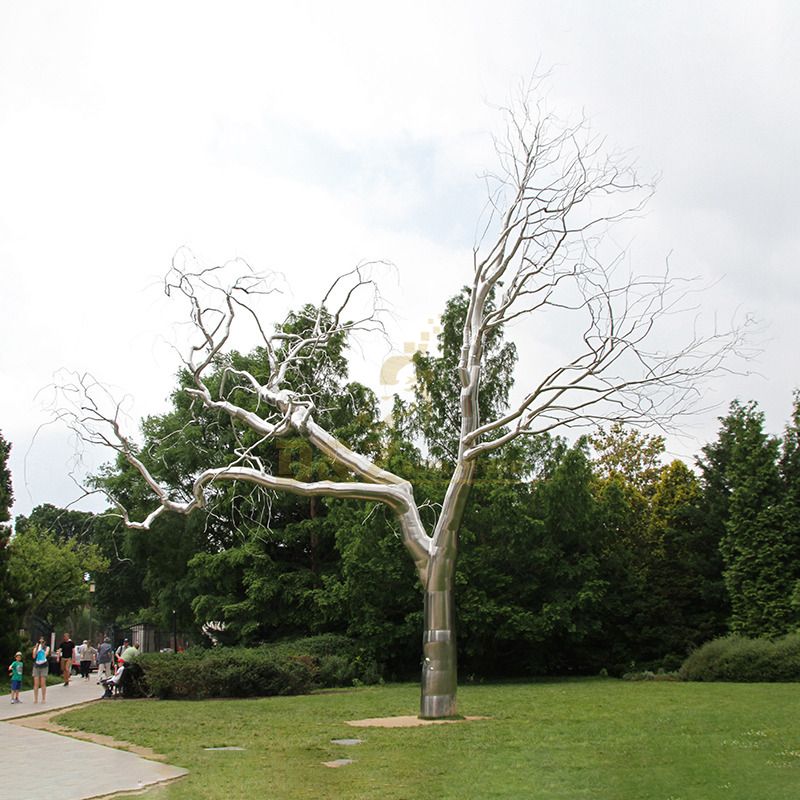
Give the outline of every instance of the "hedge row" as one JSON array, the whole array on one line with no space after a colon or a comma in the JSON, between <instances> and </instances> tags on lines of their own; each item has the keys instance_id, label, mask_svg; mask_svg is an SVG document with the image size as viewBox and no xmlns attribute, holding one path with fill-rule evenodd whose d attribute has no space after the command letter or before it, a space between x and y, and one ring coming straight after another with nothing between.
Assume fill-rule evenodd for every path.
<instances>
[{"instance_id":1,"label":"hedge row","mask_svg":"<svg viewBox=\"0 0 800 800\"><path fill-rule=\"evenodd\" d=\"M696 681L767 682L783 682L800 681L800 633L795 633L776 639L757 638L753 639L741 636L730 636L714 640L700 647L689 656L680 669L680 677L685 680Z\"/></svg>"},{"instance_id":2,"label":"hedge row","mask_svg":"<svg viewBox=\"0 0 800 800\"><path fill-rule=\"evenodd\" d=\"M209 650L194 649L181 653L153 653L141 655L137 660L143 671L148 693L159 698L190 699L302 694L316 689L377 682L379 675L375 663L361 656L352 640L342 636L326 635L254 648L220 647Z\"/></svg>"}]
</instances>

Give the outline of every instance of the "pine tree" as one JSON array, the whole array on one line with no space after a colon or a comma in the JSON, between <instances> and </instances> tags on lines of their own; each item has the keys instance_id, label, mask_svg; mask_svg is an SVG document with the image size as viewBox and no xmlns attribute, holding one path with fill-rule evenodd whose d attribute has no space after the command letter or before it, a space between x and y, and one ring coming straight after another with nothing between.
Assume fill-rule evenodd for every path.
<instances>
[{"instance_id":1,"label":"pine tree","mask_svg":"<svg viewBox=\"0 0 800 800\"><path fill-rule=\"evenodd\" d=\"M781 505L781 518L787 547L790 551L791 567L787 580L791 586L789 602L790 608L789 629L800 630L800 392L796 392L794 396L792 419L786 428L783 440L780 464L781 479L784 485L783 499Z\"/></svg>"},{"instance_id":2,"label":"pine tree","mask_svg":"<svg viewBox=\"0 0 800 800\"><path fill-rule=\"evenodd\" d=\"M0 655L7 656L12 655L17 644L16 633L19 623L18 615L15 602L18 598L18 588L12 581L8 572L8 546L11 530L7 524L11 517L10 511L13 500L12 480L8 462L11 446L0 433Z\"/></svg>"},{"instance_id":3,"label":"pine tree","mask_svg":"<svg viewBox=\"0 0 800 800\"><path fill-rule=\"evenodd\" d=\"M13 501L13 495L11 475L8 465L8 460L10 455L11 445L5 440L0 431L0 529L4 528L6 523L10 520L10 511Z\"/></svg>"},{"instance_id":4,"label":"pine tree","mask_svg":"<svg viewBox=\"0 0 800 800\"><path fill-rule=\"evenodd\" d=\"M730 629L734 632L754 636L783 634L789 629L792 614L790 600L794 582L793 546L784 522L786 508L783 496L784 487L779 468L780 441L764 432L764 415L753 402L746 405L733 403L729 416L723 420L723 427L730 436L730 462L725 472L725 479L729 488L729 514L720 546L725 566L725 582L731 601Z\"/></svg>"},{"instance_id":5,"label":"pine tree","mask_svg":"<svg viewBox=\"0 0 800 800\"><path fill-rule=\"evenodd\" d=\"M729 611L722 575L722 565L718 549L719 539L703 524L702 509L703 497L699 480L683 462L676 460L664 469L656 487L652 502L647 536L651 552L647 583L650 599L650 632L663 656L671 655L680 663L691 649L725 632Z\"/></svg>"}]
</instances>

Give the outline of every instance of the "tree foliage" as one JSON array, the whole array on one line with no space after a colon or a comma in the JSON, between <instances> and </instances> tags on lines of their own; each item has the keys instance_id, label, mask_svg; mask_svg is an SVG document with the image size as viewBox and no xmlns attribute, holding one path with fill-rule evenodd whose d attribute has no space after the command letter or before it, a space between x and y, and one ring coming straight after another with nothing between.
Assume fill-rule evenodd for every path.
<instances>
[{"instance_id":1,"label":"tree foliage","mask_svg":"<svg viewBox=\"0 0 800 800\"><path fill-rule=\"evenodd\" d=\"M10 455L11 445L5 440L0 431L0 526L6 524L10 519L10 511L13 501L13 493L11 475L8 465L8 460Z\"/></svg>"},{"instance_id":2,"label":"tree foliage","mask_svg":"<svg viewBox=\"0 0 800 800\"><path fill-rule=\"evenodd\" d=\"M797 526L798 514L796 482L797 404L783 440L764 432L764 415L755 404L735 401L722 421L717 441L704 448L704 457L701 461L708 499L708 512L715 524L722 529L719 544L724 566L724 577L731 604L730 628L732 632L751 636L784 634L797 626L798 616L793 597L800 572L800 539Z\"/></svg>"},{"instance_id":3,"label":"tree foliage","mask_svg":"<svg viewBox=\"0 0 800 800\"><path fill-rule=\"evenodd\" d=\"M588 439L596 453L594 461L596 471L602 479L609 479L619 475L625 483L646 494L651 493L661 473L663 466L661 461L665 447L664 436L652 436L633 428L628 428L621 421L616 421L607 428L601 428Z\"/></svg>"},{"instance_id":4,"label":"tree foliage","mask_svg":"<svg viewBox=\"0 0 800 800\"><path fill-rule=\"evenodd\" d=\"M703 448L696 475L680 461L662 465L662 439L616 425L574 445L546 435L511 442L480 463L461 531L462 551L456 571L460 670L468 676L610 671L620 673L633 667L677 666L692 649L734 628L775 635L797 627L799 600L796 543L798 504L798 404L781 440L763 433L763 416L754 404L733 403L715 441ZM94 546L109 566L97 572L96 604L104 622L150 621L170 631L174 609L180 629L190 631L211 618L226 621L222 641L249 645L321 633L347 634L391 676L408 677L416 668L420 589L392 516L378 503L227 492L223 486L213 508L196 516L162 516L149 533L128 529L111 519L43 506L16 521L22 538L47 529L50 545ZM434 517L446 482L446 464L432 452L420 420L428 411L422 402L408 408L398 398L390 425L380 425L374 397L363 388L331 380L326 411L331 426L370 447L378 462L397 472L414 473L416 494L424 513ZM144 454L155 465L179 455L183 465L168 477L180 492L182 470L196 468L200 457L187 446L175 449L169 432L198 425L191 439L200 451L231 446L237 434L219 420L194 418L176 390L174 409L147 420ZM284 474L297 478L328 476L335 466L297 437L260 452ZM137 494L138 480L121 461L104 475L134 508L148 499ZM443 397L447 391L430 371L426 383ZM253 365L254 354L236 356L237 363ZM409 429L421 432L418 448L409 437Z\"/></svg>"},{"instance_id":5,"label":"tree foliage","mask_svg":"<svg viewBox=\"0 0 800 800\"><path fill-rule=\"evenodd\" d=\"M28 629L34 616L49 622L52 627L63 622L71 612L89 601L89 577L107 569L108 564L94 544L83 544L74 539L62 541L52 532L30 526L24 531L16 534L9 546L8 572L14 582L22 588L22 599L21 617Z\"/></svg>"},{"instance_id":6,"label":"tree foliage","mask_svg":"<svg viewBox=\"0 0 800 800\"><path fill-rule=\"evenodd\" d=\"M459 448L461 421L458 409L461 390L458 367L463 345L463 331L470 302L471 289L466 288L449 300L441 317L441 331L438 335L438 354L418 352L413 357L415 372L415 401L412 415L416 431L420 433L430 456L439 463L452 466L456 461ZM518 359L514 343L503 341L503 327L498 325L485 336L482 373L482 389L479 399L479 414L481 419L493 419L505 411L508 405L508 394L513 382L513 369Z\"/></svg>"},{"instance_id":7,"label":"tree foliage","mask_svg":"<svg viewBox=\"0 0 800 800\"><path fill-rule=\"evenodd\" d=\"M14 652L16 648L16 632L19 628L19 600L20 588L8 571L10 531L8 524L13 497L12 478L8 463L11 448L11 444L5 440L0 431L0 654L7 655Z\"/></svg>"},{"instance_id":8,"label":"tree foliage","mask_svg":"<svg viewBox=\"0 0 800 800\"><path fill-rule=\"evenodd\" d=\"M652 554L647 581L648 598L650 609L649 648L655 659L659 654L681 660L690 651L702 643L725 632L728 615L727 597L723 583L718 540L703 523L703 496L699 480L682 461L674 461L661 472L652 499L647 538Z\"/></svg>"},{"instance_id":9,"label":"tree foliage","mask_svg":"<svg viewBox=\"0 0 800 800\"><path fill-rule=\"evenodd\" d=\"M436 718L457 715L456 565L471 493L493 455L520 438L545 436L553 431L616 421L668 425L697 401L698 383L721 370L729 356L741 352L744 330L702 332L696 324L676 351L646 342L674 316L683 296L670 278L617 270L619 255L602 242L610 224L637 214L652 191L621 154L608 152L582 119L566 123L547 111L530 86L504 112L505 134L496 140L497 169L485 175L489 198L479 229L465 289L450 302L443 318L439 354L417 354L418 393L406 419L421 436L425 466L442 479L436 514L429 515L413 474L398 474L386 468L385 432L374 416L374 398L362 387L345 388L345 343L353 334L383 332L381 297L370 264L361 264L333 280L318 304L305 306L272 328L260 304L275 292L275 276L256 274L239 260L215 267L200 266L187 251L178 252L165 281L165 292L186 304L193 340L185 350L181 392L174 414L144 423L145 447L123 429L119 404L90 376L79 374L62 388L60 417L86 440L114 448L125 463L101 480L128 527L153 532L168 514L205 514L204 526L218 536L196 567L209 576L215 549L231 548L239 531L281 527L285 553L295 554L290 535L299 530L309 543L306 564L249 593L250 602L279 601L287 584L300 587L293 602L310 602L326 582L320 556L335 551L324 521L334 502L381 503L391 514L424 593L421 716ZM531 494L533 527L580 565L573 570L552 569L578 596L548 586L536 620L569 640L598 629L588 610L607 585L598 560L602 538L592 535L598 505L591 489L592 468L581 443L564 454L549 483ZM555 323L563 316L564 360L526 377L509 403L516 349L501 340L505 326L524 317ZM243 358L229 349L243 324L251 326L259 348ZM316 450L288 475L281 474L280 450L302 452L305 445ZM263 553L247 547L241 556L284 563L268 545ZM295 501L257 502L264 490L295 496ZM646 448L636 440L620 443L647 462ZM117 479L127 471L138 478L141 489ZM177 587L187 575L174 574L171 582Z\"/></svg>"},{"instance_id":10,"label":"tree foliage","mask_svg":"<svg viewBox=\"0 0 800 800\"><path fill-rule=\"evenodd\" d=\"M744 442L742 408L738 408L700 459L700 480L679 461L663 466L664 439L614 422L572 445L547 433L508 441L478 461L460 531L461 551L455 575L461 668L469 674L625 670L631 663L676 665L691 648L727 629L735 571L729 561L724 584L720 541L733 532L731 511L754 502L736 476L752 475L758 437ZM41 506L17 522L22 535L47 529L58 543L92 544L108 566L98 579L97 605L107 622L149 621L166 630L174 624L197 633L206 620L224 620L223 642L249 645L328 632L350 635L392 675L406 676L416 667L415 641L421 620L418 585L393 515L381 504L245 490L240 483L218 482L210 485L205 506L192 516L163 515L154 520L149 532L128 529L112 519ZM292 386L315 391L316 418L334 435L395 474L412 474L419 512L434 525L449 480L459 431L450 411L458 401L457 367L470 292L466 289L446 303L437 353L415 356L418 379L412 404L396 399L390 424L380 422L376 398L367 388L347 381L344 335L331 338L291 372ZM279 476L301 482L349 479L342 467L299 435L263 439L222 409L201 403L191 391L193 376L187 368L179 373L170 411L144 420L138 458L174 499L188 498L198 473L233 453ZM204 381L244 411L256 411L261 401L242 374L268 379L269 355L259 346L249 353L219 353ZM497 326L488 339L480 414L492 418L507 408L516 354ZM130 460L122 455L96 479L131 515L146 516L153 495ZM774 514L787 526L798 493L797 416L780 446L767 443L773 490L795 492ZM797 576L792 572L780 588L785 626L800 603ZM318 311L308 306L289 316L282 332L304 335Z\"/></svg>"}]
</instances>

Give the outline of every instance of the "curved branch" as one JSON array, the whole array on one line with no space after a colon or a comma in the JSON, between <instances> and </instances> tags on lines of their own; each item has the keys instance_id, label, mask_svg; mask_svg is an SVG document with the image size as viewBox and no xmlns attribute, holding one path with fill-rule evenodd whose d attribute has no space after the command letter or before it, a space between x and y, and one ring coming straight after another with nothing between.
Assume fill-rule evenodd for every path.
<instances>
[{"instance_id":1,"label":"curved branch","mask_svg":"<svg viewBox=\"0 0 800 800\"><path fill-rule=\"evenodd\" d=\"M206 470L194 480L191 500L184 502L172 500L165 489L158 484L141 461L129 453L125 453L126 459L137 469L159 499L160 505L140 522L134 521L120 504L115 502L126 525L132 529L149 530L156 519L166 511L186 515L206 506L205 488L217 481L243 481L271 491L284 492L305 497L327 497L380 502L390 507L398 517L403 531L403 540L421 574L427 570L433 542L425 533L414 502L412 488L408 482L401 482L390 485L369 483L328 481L306 482L275 476L251 468L230 466Z\"/></svg>"}]
</instances>

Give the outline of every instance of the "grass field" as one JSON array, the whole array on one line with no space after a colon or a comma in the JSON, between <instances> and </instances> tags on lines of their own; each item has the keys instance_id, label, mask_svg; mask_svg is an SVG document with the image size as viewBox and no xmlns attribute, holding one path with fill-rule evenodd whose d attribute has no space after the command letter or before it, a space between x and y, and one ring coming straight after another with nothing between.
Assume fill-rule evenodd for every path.
<instances>
[{"instance_id":1,"label":"grass field","mask_svg":"<svg viewBox=\"0 0 800 800\"><path fill-rule=\"evenodd\" d=\"M61 715L61 723L145 745L167 756L169 762L190 769L189 777L143 796L163 800L230 800L255 797L285 800L575 800L791 800L800 798L800 687L794 684L629 683L606 678L462 687L459 704L463 714L490 716L488 720L409 729L355 729L344 724L349 719L414 714L419 687L411 685L388 685L298 697L192 702L166 701L118 701ZM354 758L354 763L334 770L320 763L338 758ZM333 745L331 738L363 738L357 747ZM245 751L204 751L211 746L241 746Z\"/></svg>"}]
</instances>

